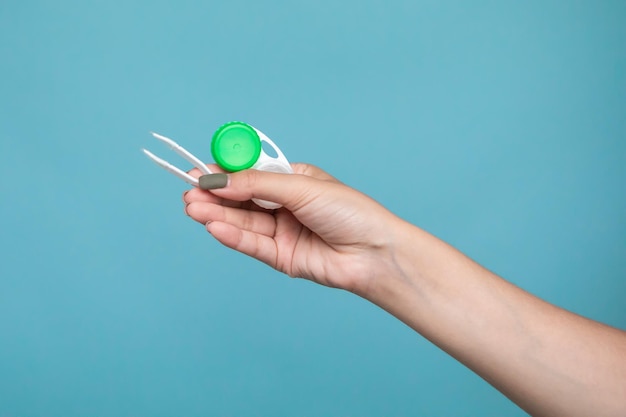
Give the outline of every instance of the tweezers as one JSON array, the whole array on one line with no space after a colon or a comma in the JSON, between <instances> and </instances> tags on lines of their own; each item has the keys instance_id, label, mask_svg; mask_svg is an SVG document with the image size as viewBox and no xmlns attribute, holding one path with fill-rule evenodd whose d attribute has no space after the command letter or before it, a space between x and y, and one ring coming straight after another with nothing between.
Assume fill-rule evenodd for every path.
<instances>
[{"instance_id":1,"label":"tweezers","mask_svg":"<svg viewBox=\"0 0 626 417\"><path fill-rule=\"evenodd\" d=\"M204 174L212 174L208 167L198 158L171 139L151 131L152 136L166 145L175 152L191 163ZM160 158L144 148L142 151L153 161L158 165L167 171L173 174L187 183L194 186L198 186L200 181L179 168Z\"/></svg>"}]
</instances>

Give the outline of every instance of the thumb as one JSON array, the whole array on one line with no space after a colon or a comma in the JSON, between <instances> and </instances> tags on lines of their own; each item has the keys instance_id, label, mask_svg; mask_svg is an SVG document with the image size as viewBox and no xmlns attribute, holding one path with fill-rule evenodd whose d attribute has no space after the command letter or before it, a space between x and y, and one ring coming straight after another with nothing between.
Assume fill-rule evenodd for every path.
<instances>
[{"instance_id":1,"label":"thumb","mask_svg":"<svg viewBox=\"0 0 626 417\"><path fill-rule=\"evenodd\" d=\"M199 177L199 188L210 191L221 198L237 201L246 201L254 198L278 203L293 212L304 206L323 192L325 187L332 186L330 182L321 180L305 175L276 173L249 169L233 173L225 174L210 174Z\"/></svg>"}]
</instances>

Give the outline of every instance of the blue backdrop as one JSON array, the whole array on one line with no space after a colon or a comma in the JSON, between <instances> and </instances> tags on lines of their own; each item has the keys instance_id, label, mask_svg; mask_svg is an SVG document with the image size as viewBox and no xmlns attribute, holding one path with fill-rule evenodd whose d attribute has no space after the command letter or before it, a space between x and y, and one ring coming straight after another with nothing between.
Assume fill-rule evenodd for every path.
<instances>
[{"instance_id":1,"label":"blue backdrop","mask_svg":"<svg viewBox=\"0 0 626 417\"><path fill-rule=\"evenodd\" d=\"M503 277L559 306L624 329L626 322L626 3L619 1L298 1L238 0L218 1L53 1L3 0L0 4L0 176L1 191L0 334L0 416L447 416L520 416L525 414L488 384L384 312L353 295L288 278L255 261L221 247L200 226L184 216L181 195L187 186L148 161L139 150L145 146L179 165L186 165L148 135L151 130L170 136L208 161L211 133L230 119L250 122L273 138L291 160L315 163L412 222L446 240Z\"/></svg>"}]
</instances>

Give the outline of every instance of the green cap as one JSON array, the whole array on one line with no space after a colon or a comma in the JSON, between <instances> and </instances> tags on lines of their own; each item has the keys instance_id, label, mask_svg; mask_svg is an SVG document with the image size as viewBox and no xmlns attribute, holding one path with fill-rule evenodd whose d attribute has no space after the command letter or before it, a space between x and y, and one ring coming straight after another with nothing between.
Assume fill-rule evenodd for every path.
<instances>
[{"instance_id":1,"label":"green cap","mask_svg":"<svg viewBox=\"0 0 626 417\"><path fill-rule=\"evenodd\" d=\"M222 126L214 133L211 144L211 152L214 159L219 166L227 171L233 172L243 170L252 167L258 159L260 154L262 145L259 137L255 129L245 123L234 121L226 124Z\"/></svg>"}]
</instances>

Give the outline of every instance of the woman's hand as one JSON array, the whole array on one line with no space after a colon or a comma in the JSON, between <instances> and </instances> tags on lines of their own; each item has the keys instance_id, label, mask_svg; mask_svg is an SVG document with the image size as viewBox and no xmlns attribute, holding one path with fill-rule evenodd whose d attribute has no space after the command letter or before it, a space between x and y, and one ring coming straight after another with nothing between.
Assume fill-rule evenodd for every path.
<instances>
[{"instance_id":1,"label":"woman's hand","mask_svg":"<svg viewBox=\"0 0 626 417\"><path fill-rule=\"evenodd\" d=\"M256 258L289 275L307 278L324 285L346 289L364 297L386 310L476 372L532 415L543 416L626 415L626 332L588 320L540 300L483 268L450 246L393 215L372 199L344 185L326 173L310 165L295 164L295 174L277 174L251 170L210 178L209 182L226 187L209 191L194 189L185 193L186 213L206 226L208 231L223 244ZM283 204L283 208L273 211L264 210L252 203L251 197Z\"/></svg>"},{"instance_id":2,"label":"woman's hand","mask_svg":"<svg viewBox=\"0 0 626 417\"><path fill-rule=\"evenodd\" d=\"M387 275L388 269L395 267L393 263L394 237L402 221L369 197L343 184L317 167L305 164L293 164L294 174L280 174L249 170L229 174L226 187L207 191L196 188L184 193L185 212L196 221L206 225L207 230L222 244L253 257L292 277L303 277L327 286L340 288L364 295L373 279ZM251 197L280 203L282 208L272 211L263 209L250 202ZM192 170L191 175L200 176L199 170ZM219 170L211 166L214 173Z\"/></svg>"}]
</instances>

